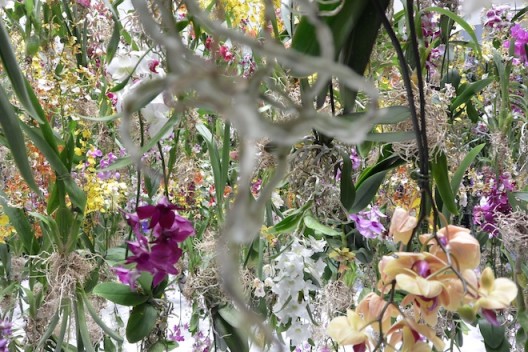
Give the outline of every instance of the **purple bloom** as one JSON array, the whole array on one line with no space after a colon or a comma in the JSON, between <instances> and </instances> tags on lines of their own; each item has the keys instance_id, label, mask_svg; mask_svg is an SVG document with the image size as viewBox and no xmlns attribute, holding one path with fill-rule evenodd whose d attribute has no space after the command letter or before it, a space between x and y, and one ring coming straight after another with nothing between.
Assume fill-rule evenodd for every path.
<instances>
[{"instance_id":1,"label":"purple bloom","mask_svg":"<svg viewBox=\"0 0 528 352\"><path fill-rule=\"evenodd\" d=\"M384 232L385 230L384 226L380 222L380 217L387 217L379 211L378 207L374 206L368 210L360 212L356 214L351 214L347 217L355 222L356 228L360 234L367 238L376 238Z\"/></svg>"},{"instance_id":2,"label":"purple bloom","mask_svg":"<svg viewBox=\"0 0 528 352\"><path fill-rule=\"evenodd\" d=\"M514 42L514 56L518 58L522 64L528 64L528 59L526 49L527 44L528 46L528 31L524 30L518 23L511 28L511 35ZM506 41L504 44L505 49L510 47L510 41Z\"/></svg>"},{"instance_id":3,"label":"purple bloom","mask_svg":"<svg viewBox=\"0 0 528 352\"><path fill-rule=\"evenodd\" d=\"M500 6L492 6L486 13L486 18L484 22L484 26L489 28L493 31L499 29L504 28L508 26L511 19L510 7L507 5Z\"/></svg>"},{"instance_id":4,"label":"purple bloom","mask_svg":"<svg viewBox=\"0 0 528 352\"><path fill-rule=\"evenodd\" d=\"M175 215L173 225L169 228L162 228L158 223L153 229L153 235L159 238L168 237L177 242L183 242L188 237L194 234L194 229L190 221L176 214Z\"/></svg>"},{"instance_id":5,"label":"purple bloom","mask_svg":"<svg viewBox=\"0 0 528 352\"><path fill-rule=\"evenodd\" d=\"M142 206L137 208L137 212L139 219L143 219L150 218L151 220L149 226L150 229L154 228L155 225L159 223L162 228L171 228L175 220L175 215L174 210L178 208L173 204L170 203L166 197L163 197L159 203L155 206L151 205Z\"/></svg>"},{"instance_id":6,"label":"purple bloom","mask_svg":"<svg viewBox=\"0 0 528 352\"><path fill-rule=\"evenodd\" d=\"M6 320L0 320L0 352L7 352L9 351L8 346L9 342L9 338L12 333L12 323Z\"/></svg>"},{"instance_id":7,"label":"purple bloom","mask_svg":"<svg viewBox=\"0 0 528 352\"><path fill-rule=\"evenodd\" d=\"M128 247L133 255L126 259L127 264L135 263L136 270L150 272L153 276L153 285L156 286L166 278L170 274L176 275L178 272L175 265L184 253L178 245L188 237L194 233L194 229L190 221L175 213L176 206L168 202L167 198L163 198L156 206L150 205L139 207L137 209L137 214L125 214L128 223L132 228L137 237L137 241L128 241ZM130 280L126 272L119 272L122 276L121 281ZM151 228L151 241L145 236ZM147 227L147 222L150 217L150 223Z\"/></svg>"},{"instance_id":8,"label":"purple bloom","mask_svg":"<svg viewBox=\"0 0 528 352\"><path fill-rule=\"evenodd\" d=\"M133 289L137 288L136 287L136 281L139 276L140 275L138 271L134 270L130 270L123 267L114 267L113 270L114 272L117 276L120 282L129 286Z\"/></svg>"},{"instance_id":9,"label":"purple bloom","mask_svg":"<svg viewBox=\"0 0 528 352\"><path fill-rule=\"evenodd\" d=\"M509 214L512 210L507 194L515 189L515 184L511 181L509 173L502 173L499 177L492 185L491 189L488 193L484 194L480 202L480 205L475 207L473 211L473 219L475 224L479 225L483 231L489 233L491 238L498 236L498 229L496 226L496 219L499 214Z\"/></svg>"},{"instance_id":10,"label":"purple bloom","mask_svg":"<svg viewBox=\"0 0 528 352\"><path fill-rule=\"evenodd\" d=\"M98 157L102 157L103 155L102 151L98 149L93 149L95 150L90 150L87 152L87 156L90 157L94 158Z\"/></svg>"},{"instance_id":11,"label":"purple bloom","mask_svg":"<svg viewBox=\"0 0 528 352\"><path fill-rule=\"evenodd\" d=\"M175 326L174 329L174 333L170 335L170 339L177 342L180 342L185 340L184 336L182 334L181 329L179 326Z\"/></svg>"}]
</instances>

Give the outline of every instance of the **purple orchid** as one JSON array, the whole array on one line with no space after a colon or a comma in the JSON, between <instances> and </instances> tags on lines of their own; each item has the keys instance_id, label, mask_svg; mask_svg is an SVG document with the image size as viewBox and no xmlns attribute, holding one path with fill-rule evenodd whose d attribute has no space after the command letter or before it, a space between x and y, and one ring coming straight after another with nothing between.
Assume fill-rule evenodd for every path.
<instances>
[{"instance_id":1,"label":"purple orchid","mask_svg":"<svg viewBox=\"0 0 528 352\"><path fill-rule=\"evenodd\" d=\"M512 210L508 197L508 192L512 192L515 188L515 184L511 181L509 173L502 173L499 177L493 184L489 193L484 194L480 202L480 205L475 207L473 211L473 219L475 223L480 226L482 230L490 234L490 237L497 237L499 233L496 223L497 214L509 214Z\"/></svg>"},{"instance_id":2,"label":"purple orchid","mask_svg":"<svg viewBox=\"0 0 528 352\"><path fill-rule=\"evenodd\" d=\"M163 197L160 202L156 205L151 205L141 206L136 209L139 219L143 219L150 218L149 229L153 229L155 225L159 223L162 228L171 228L173 224L175 219L175 215L174 210L178 209L175 204L170 203L166 197Z\"/></svg>"},{"instance_id":3,"label":"purple orchid","mask_svg":"<svg viewBox=\"0 0 528 352\"><path fill-rule=\"evenodd\" d=\"M528 45L528 31L522 28L518 23L511 28L511 35L514 42L514 56L521 62L519 63L528 64L528 58L526 50L526 46ZM510 47L510 41L506 41L504 44L505 49Z\"/></svg>"},{"instance_id":4,"label":"purple orchid","mask_svg":"<svg viewBox=\"0 0 528 352\"><path fill-rule=\"evenodd\" d=\"M153 286L157 286L160 283L170 274L176 275L178 272L175 265L184 253L178 245L194 233L194 229L190 221L175 213L176 205L172 204L164 197L157 205L150 205L138 207L136 214L125 214L126 221L132 228L136 235L137 241L128 241L128 247L133 255L126 259L127 264L135 263L135 269L138 271L145 271L153 274ZM118 268L116 272L122 282L127 282L131 280L129 272ZM151 241L144 235L151 229ZM145 226L149 218L150 221L149 226Z\"/></svg>"},{"instance_id":5,"label":"purple orchid","mask_svg":"<svg viewBox=\"0 0 528 352\"><path fill-rule=\"evenodd\" d=\"M347 217L355 222L356 228L360 234L367 238L376 238L384 232L385 230L384 226L381 224L380 219L382 217L387 217L379 211L378 207L372 206L368 210L360 212L356 214L351 214Z\"/></svg>"},{"instance_id":6,"label":"purple orchid","mask_svg":"<svg viewBox=\"0 0 528 352\"><path fill-rule=\"evenodd\" d=\"M114 272L117 276L120 282L129 286L133 289L137 288L136 281L140 274L137 270L130 270L123 267L114 267L113 270Z\"/></svg>"}]
</instances>

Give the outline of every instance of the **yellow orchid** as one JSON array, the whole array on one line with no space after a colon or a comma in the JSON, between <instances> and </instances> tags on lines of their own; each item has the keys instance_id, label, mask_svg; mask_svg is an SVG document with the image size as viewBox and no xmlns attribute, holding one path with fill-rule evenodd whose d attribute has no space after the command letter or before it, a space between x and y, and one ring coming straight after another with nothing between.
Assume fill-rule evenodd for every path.
<instances>
[{"instance_id":1,"label":"yellow orchid","mask_svg":"<svg viewBox=\"0 0 528 352\"><path fill-rule=\"evenodd\" d=\"M405 245L407 245L411 237L413 231L417 224L417 220L416 217L410 215L410 213L401 207L397 207L394 212L392 217L390 226L389 231L389 236L393 236L394 242L396 243L401 242Z\"/></svg>"},{"instance_id":2,"label":"yellow orchid","mask_svg":"<svg viewBox=\"0 0 528 352\"><path fill-rule=\"evenodd\" d=\"M475 305L481 309L494 310L507 308L516 297L517 297L518 291L517 285L512 281L506 278L497 278L496 280L491 268L487 267L482 273L479 282L479 287L478 291L479 297Z\"/></svg>"},{"instance_id":3,"label":"yellow orchid","mask_svg":"<svg viewBox=\"0 0 528 352\"><path fill-rule=\"evenodd\" d=\"M470 230L459 226L449 225L437 231L438 239L450 254L453 259L453 264L461 271L468 269L475 269L480 263L480 245L477 239L470 234ZM447 262L447 257L443 250L429 234L420 235L420 240L423 244L428 243L430 253Z\"/></svg>"},{"instance_id":4,"label":"yellow orchid","mask_svg":"<svg viewBox=\"0 0 528 352\"><path fill-rule=\"evenodd\" d=\"M363 330L367 324L365 322L360 316L360 315L353 310L347 310L347 316L342 316L334 318L329 324L327 330L327 334L334 340L341 345L349 345L366 347L369 341L369 337Z\"/></svg>"}]
</instances>

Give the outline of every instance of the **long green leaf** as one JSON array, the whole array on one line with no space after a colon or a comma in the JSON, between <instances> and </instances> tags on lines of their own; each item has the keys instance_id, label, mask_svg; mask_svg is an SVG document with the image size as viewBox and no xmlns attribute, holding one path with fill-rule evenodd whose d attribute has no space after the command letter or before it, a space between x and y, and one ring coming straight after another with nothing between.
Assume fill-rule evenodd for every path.
<instances>
[{"instance_id":1,"label":"long green leaf","mask_svg":"<svg viewBox=\"0 0 528 352\"><path fill-rule=\"evenodd\" d=\"M485 146L487 144L483 143L471 149L468 153L464 158L455 172L451 180L451 189L453 194L457 194L464 175L466 171L470 166L480 152Z\"/></svg>"},{"instance_id":2,"label":"long green leaf","mask_svg":"<svg viewBox=\"0 0 528 352\"><path fill-rule=\"evenodd\" d=\"M349 209L348 209L350 213L356 213L364 209L372 202L388 171L389 170L385 170L374 174L363 181L360 186L358 186L356 193L356 198L353 206Z\"/></svg>"},{"instance_id":3,"label":"long green leaf","mask_svg":"<svg viewBox=\"0 0 528 352\"><path fill-rule=\"evenodd\" d=\"M456 108L465 103L472 97L476 94L483 89L493 81L493 78L490 77L473 83L466 86L466 87L455 99L450 106L450 111L454 112Z\"/></svg>"},{"instance_id":4,"label":"long green leaf","mask_svg":"<svg viewBox=\"0 0 528 352\"><path fill-rule=\"evenodd\" d=\"M78 294L76 299L74 303L74 309L77 313L75 316L76 322L76 326L81 336L84 347L87 352L95 352L92 341L91 340L86 321L86 316L85 314L83 301Z\"/></svg>"},{"instance_id":5,"label":"long green leaf","mask_svg":"<svg viewBox=\"0 0 528 352\"><path fill-rule=\"evenodd\" d=\"M369 62L378 34L381 24L381 18L378 14L377 6L379 6L385 11L391 1L387 0L376 0L377 4L373 1L367 1L353 29L346 39L342 51L342 55L343 63L357 73L363 75ZM353 111L357 94L357 92L341 84L340 91L341 99L343 103L345 112Z\"/></svg>"},{"instance_id":6,"label":"long green leaf","mask_svg":"<svg viewBox=\"0 0 528 352\"><path fill-rule=\"evenodd\" d=\"M22 209L9 206L7 195L0 189L0 202L6 215L9 217L10 223L15 229L21 241L22 241L23 247L27 254L32 255L38 254L39 249L38 242L35 238L33 229L26 215Z\"/></svg>"},{"instance_id":7,"label":"long green leaf","mask_svg":"<svg viewBox=\"0 0 528 352\"><path fill-rule=\"evenodd\" d=\"M22 128L24 131L47 159L50 165L57 174L57 180L64 182L66 190L73 204L77 209L77 211L84 212L86 204L86 196L83 190L76 184L69 171L62 161L57 153L51 145L47 141L42 134L42 130L34 128L22 123Z\"/></svg>"},{"instance_id":8,"label":"long green leaf","mask_svg":"<svg viewBox=\"0 0 528 352\"><path fill-rule=\"evenodd\" d=\"M356 195L356 192L353 180L352 179L352 163L349 156L345 153L343 153L343 165L341 174L340 185L340 200L342 205L347 209L351 208L354 203Z\"/></svg>"},{"instance_id":9,"label":"long green leaf","mask_svg":"<svg viewBox=\"0 0 528 352\"><path fill-rule=\"evenodd\" d=\"M149 299L149 296L141 294L137 292L132 292L129 286L117 283L111 282L105 282L99 284L95 286L92 292L93 294L107 299L112 302L120 305L129 306L136 306L141 304L145 302Z\"/></svg>"},{"instance_id":10,"label":"long green leaf","mask_svg":"<svg viewBox=\"0 0 528 352\"><path fill-rule=\"evenodd\" d=\"M97 324L99 325L104 332L112 338L120 343L124 342L123 341L123 338L115 331L107 326L96 311L95 309L90 302L88 298L84 292L81 292L82 299L89 313Z\"/></svg>"},{"instance_id":11,"label":"long green leaf","mask_svg":"<svg viewBox=\"0 0 528 352\"><path fill-rule=\"evenodd\" d=\"M17 60L7 32L4 25L3 19L0 19L0 57L11 82L11 84L19 100L32 117L40 123L46 123L35 110L28 93L26 82L19 67L18 60Z\"/></svg>"},{"instance_id":12,"label":"long green leaf","mask_svg":"<svg viewBox=\"0 0 528 352\"><path fill-rule=\"evenodd\" d=\"M447 158L445 154L441 152L434 160L431 164L432 168L432 173L439 193L442 199L443 204L451 213L457 215L459 211L455 202L455 198L450 185L448 171Z\"/></svg>"},{"instance_id":13,"label":"long green leaf","mask_svg":"<svg viewBox=\"0 0 528 352\"><path fill-rule=\"evenodd\" d=\"M20 122L12 107L2 86L0 86L0 124L15 162L22 176L27 183L37 194L41 193L34 179L33 174L28 159L27 152L22 131L20 127Z\"/></svg>"}]
</instances>

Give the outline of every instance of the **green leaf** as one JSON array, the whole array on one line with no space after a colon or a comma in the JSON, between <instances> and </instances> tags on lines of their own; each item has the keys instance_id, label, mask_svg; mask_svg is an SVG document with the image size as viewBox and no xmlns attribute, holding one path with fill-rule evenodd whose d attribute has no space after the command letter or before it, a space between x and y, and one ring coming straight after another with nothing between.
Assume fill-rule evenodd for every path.
<instances>
[{"instance_id":1,"label":"green leaf","mask_svg":"<svg viewBox=\"0 0 528 352\"><path fill-rule=\"evenodd\" d=\"M385 157L377 162L374 166L367 168L360 174L356 183L356 187L358 187L367 179L373 175L382 171L387 171L391 169L400 166L406 162L400 157L396 155L390 155Z\"/></svg>"},{"instance_id":2,"label":"green leaf","mask_svg":"<svg viewBox=\"0 0 528 352\"><path fill-rule=\"evenodd\" d=\"M320 17L328 25L331 30L337 55L341 49L347 38L362 14L362 11L368 2L367 0L344 0L344 2L319 2L319 11L330 11L339 10L335 15ZM320 56L320 49L316 34L315 28L310 22L306 16L303 16L295 29L291 47L295 50L308 55L316 56ZM342 7L338 10L338 8L342 3Z\"/></svg>"},{"instance_id":3,"label":"green leaf","mask_svg":"<svg viewBox=\"0 0 528 352\"><path fill-rule=\"evenodd\" d=\"M467 85L454 100L451 104L450 107L451 112L454 112L456 108L463 104L467 103L472 97L483 89L492 82L493 82L493 78L486 78L473 83Z\"/></svg>"},{"instance_id":4,"label":"green leaf","mask_svg":"<svg viewBox=\"0 0 528 352\"><path fill-rule=\"evenodd\" d=\"M13 109L5 92L4 88L0 85L0 124L16 165L17 165L21 175L33 191L39 194L41 193L35 182L31 168L29 164L26 147L24 141L24 137L21 129L19 120Z\"/></svg>"},{"instance_id":5,"label":"green leaf","mask_svg":"<svg viewBox=\"0 0 528 352\"><path fill-rule=\"evenodd\" d=\"M447 158L444 153L439 153L436 157L431 164L433 177L436 183L437 188L442 199L444 206L453 214L458 215L458 209L455 200L454 194L452 191L449 181Z\"/></svg>"},{"instance_id":6,"label":"green leaf","mask_svg":"<svg viewBox=\"0 0 528 352\"><path fill-rule=\"evenodd\" d=\"M409 131L407 132L396 132L374 133L369 133L365 138L366 142L367 141L382 143L390 143L407 141L415 139L416 137L415 133Z\"/></svg>"},{"instance_id":7,"label":"green leaf","mask_svg":"<svg viewBox=\"0 0 528 352\"><path fill-rule=\"evenodd\" d=\"M492 325L485 319L479 319L479 328L484 339L485 346L487 352L508 352L510 347L508 342L504 335L506 331L504 326L496 327Z\"/></svg>"},{"instance_id":8,"label":"green leaf","mask_svg":"<svg viewBox=\"0 0 528 352\"><path fill-rule=\"evenodd\" d=\"M109 300L110 301L117 304L127 306L137 306L142 304L146 302L149 298L149 296L134 292L131 291L129 286L117 283L111 282L104 282L106 283L101 283L94 287L92 293L99 296Z\"/></svg>"},{"instance_id":9,"label":"green leaf","mask_svg":"<svg viewBox=\"0 0 528 352\"><path fill-rule=\"evenodd\" d=\"M306 210L310 208L312 204L312 201L308 201L307 203L300 208L295 210L290 214L283 219L268 230L269 234L278 234L292 232L296 229L299 223L303 217Z\"/></svg>"},{"instance_id":10,"label":"green leaf","mask_svg":"<svg viewBox=\"0 0 528 352\"><path fill-rule=\"evenodd\" d=\"M365 208L371 203L374 198L388 171L389 170L385 170L374 174L363 181L360 186L358 186L356 193L356 198L353 206L349 209L346 209L351 213L357 213Z\"/></svg>"},{"instance_id":11,"label":"green leaf","mask_svg":"<svg viewBox=\"0 0 528 352\"><path fill-rule=\"evenodd\" d=\"M114 17L114 25L112 35L108 44L106 52L106 63L109 64L112 60L114 57L118 47L120 40L120 35L121 25L118 19Z\"/></svg>"},{"instance_id":12,"label":"green leaf","mask_svg":"<svg viewBox=\"0 0 528 352\"><path fill-rule=\"evenodd\" d=\"M484 147L486 143L483 143L471 149L468 153L464 158L455 172L451 180L451 189L453 194L457 194L464 175L466 171L471 165L477 156Z\"/></svg>"},{"instance_id":13,"label":"green leaf","mask_svg":"<svg viewBox=\"0 0 528 352\"><path fill-rule=\"evenodd\" d=\"M236 311L231 308L223 307L215 314L213 314L213 321L217 337L220 338L231 351L244 352L249 352L248 340L244 333L240 329L242 326L242 319L236 315ZM224 318L224 316L229 319L229 321Z\"/></svg>"},{"instance_id":14,"label":"green leaf","mask_svg":"<svg viewBox=\"0 0 528 352\"><path fill-rule=\"evenodd\" d=\"M334 229L328 226L321 224L317 219L310 215L306 215L303 219L305 226L315 231L316 233L321 234L327 236L334 237L341 236L341 232L337 231Z\"/></svg>"},{"instance_id":15,"label":"green leaf","mask_svg":"<svg viewBox=\"0 0 528 352\"><path fill-rule=\"evenodd\" d=\"M14 227L21 241L22 241L23 247L26 253L32 255L38 254L39 246L37 241L34 236L34 232L31 225L22 209L9 206L7 195L0 189L0 204L2 205L4 213L9 217L10 224Z\"/></svg>"},{"instance_id":16,"label":"green leaf","mask_svg":"<svg viewBox=\"0 0 528 352\"><path fill-rule=\"evenodd\" d=\"M80 294L85 305L89 313L93 319L95 323L97 323L105 333L105 334L109 336L115 340L119 343L123 343L123 338L115 331L107 326L101 318L98 313L92 305L84 292L80 293Z\"/></svg>"},{"instance_id":17,"label":"green leaf","mask_svg":"<svg viewBox=\"0 0 528 352\"><path fill-rule=\"evenodd\" d=\"M21 103L33 118L42 124L45 123L44 119L37 113L28 93L28 90L25 79L19 67L18 61L15 55L13 48L9 39L9 35L5 29L3 19L0 19L0 57L11 82L12 87Z\"/></svg>"},{"instance_id":18,"label":"green leaf","mask_svg":"<svg viewBox=\"0 0 528 352\"><path fill-rule=\"evenodd\" d=\"M459 25L468 33L472 40L472 46L479 56L482 56L480 45L477 37L471 25L467 23L464 19L451 11L444 8L438 7L428 7L421 10L422 14L429 12L436 12L440 14L448 17Z\"/></svg>"},{"instance_id":19,"label":"green leaf","mask_svg":"<svg viewBox=\"0 0 528 352\"><path fill-rule=\"evenodd\" d=\"M349 156L345 153L343 153L343 166L341 174L340 185L340 200L343 206L347 209L351 207L354 203L356 194L354 183L352 179L352 163Z\"/></svg>"},{"instance_id":20,"label":"green leaf","mask_svg":"<svg viewBox=\"0 0 528 352\"><path fill-rule=\"evenodd\" d=\"M341 55L344 64L359 74L363 75L370 59L374 45L376 41L381 24L381 18L378 14L377 5L385 12L390 2L389 0L376 0L378 4L373 1L367 1L365 6L357 20L357 24L353 28L351 32L347 37L343 46ZM345 113L354 110L357 92L341 84L340 90L340 94L343 104Z\"/></svg>"},{"instance_id":21,"label":"green leaf","mask_svg":"<svg viewBox=\"0 0 528 352\"><path fill-rule=\"evenodd\" d=\"M83 302L81 298L77 296L77 300L74 304L74 312L77 311L77 314L75 314L76 326L81 336L84 347L87 352L96 352L91 341L87 326L86 319Z\"/></svg>"},{"instance_id":22,"label":"green leaf","mask_svg":"<svg viewBox=\"0 0 528 352\"><path fill-rule=\"evenodd\" d=\"M127 323L126 330L126 336L129 343L135 343L140 341L150 334L153 328L155 327L158 315L158 311L151 304L145 303L140 305L133 308Z\"/></svg>"},{"instance_id":23,"label":"green leaf","mask_svg":"<svg viewBox=\"0 0 528 352\"><path fill-rule=\"evenodd\" d=\"M516 198L522 201L527 202L528 202L528 192L512 192L512 195Z\"/></svg>"}]
</instances>

